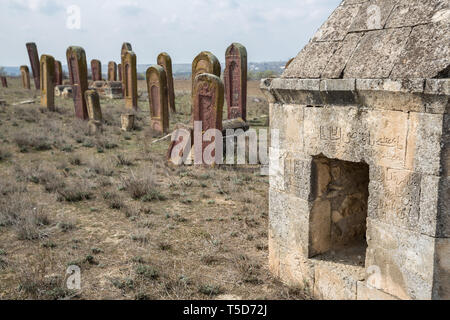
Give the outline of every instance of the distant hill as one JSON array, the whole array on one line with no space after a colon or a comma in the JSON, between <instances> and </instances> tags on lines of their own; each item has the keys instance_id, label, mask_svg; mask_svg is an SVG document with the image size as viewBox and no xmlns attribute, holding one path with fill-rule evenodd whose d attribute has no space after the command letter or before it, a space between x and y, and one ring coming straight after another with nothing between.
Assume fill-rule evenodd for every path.
<instances>
[{"instance_id":1,"label":"distant hill","mask_svg":"<svg viewBox=\"0 0 450 320\"><path fill-rule=\"evenodd\" d=\"M284 69L286 62L284 61L280 61L278 62L250 62L248 65L248 69L249 73L254 72L263 72L270 71L276 74L280 74ZM173 73L175 77L180 78L189 78L191 74L191 64L173 64ZM14 66L12 67L3 67L4 72L10 76L20 76L20 66ZM138 73L145 73L150 64L139 64L137 68ZM102 68L103 73L106 77L107 65L103 65ZM65 64L62 69L66 72L69 70ZM222 71L225 66L222 62Z\"/></svg>"}]
</instances>

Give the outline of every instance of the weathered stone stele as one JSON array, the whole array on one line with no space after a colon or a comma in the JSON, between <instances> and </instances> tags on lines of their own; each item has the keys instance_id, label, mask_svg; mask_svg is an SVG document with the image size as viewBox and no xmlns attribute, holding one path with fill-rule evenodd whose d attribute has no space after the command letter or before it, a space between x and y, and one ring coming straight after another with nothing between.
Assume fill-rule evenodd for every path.
<instances>
[{"instance_id":1,"label":"weathered stone stele","mask_svg":"<svg viewBox=\"0 0 450 320\"><path fill-rule=\"evenodd\" d=\"M30 79L30 75L28 66L24 65L25 66L21 66L20 69L21 75L22 85L24 89L31 89Z\"/></svg>"},{"instance_id":2,"label":"weathered stone stele","mask_svg":"<svg viewBox=\"0 0 450 320\"><path fill-rule=\"evenodd\" d=\"M171 58L167 53L163 52L163 53L159 54L157 60L157 64L163 67L165 71L166 75L167 83L167 96L169 107L171 112L176 113L174 86L172 67L172 62Z\"/></svg>"},{"instance_id":3,"label":"weathered stone stele","mask_svg":"<svg viewBox=\"0 0 450 320\"><path fill-rule=\"evenodd\" d=\"M214 75L220 78L221 72L221 67L219 62L216 56L211 53L207 51L203 51L197 55L193 61L192 66L192 73L191 77L192 83L192 96L194 92L194 82L198 74L206 73Z\"/></svg>"},{"instance_id":4,"label":"weathered stone stele","mask_svg":"<svg viewBox=\"0 0 450 320\"><path fill-rule=\"evenodd\" d=\"M37 47L35 43L27 43L26 45L31 66L35 85L36 90L40 90L40 64L38 52Z\"/></svg>"},{"instance_id":5,"label":"weathered stone stele","mask_svg":"<svg viewBox=\"0 0 450 320\"><path fill-rule=\"evenodd\" d=\"M124 91L125 104L126 108L137 110L138 106L137 77L137 72L136 57L135 53L131 51L127 51L122 58L123 77Z\"/></svg>"},{"instance_id":6,"label":"weathered stone stele","mask_svg":"<svg viewBox=\"0 0 450 320\"><path fill-rule=\"evenodd\" d=\"M122 64L118 64L118 81L124 82L123 81L122 66Z\"/></svg>"},{"instance_id":7,"label":"weathered stone stele","mask_svg":"<svg viewBox=\"0 0 450 320\"><path fill-rule=\"evenodd\" d=\"M108 64L108 81L117 81L117 66L116 62L112 61L111 60Z\"/></svg>"},{"instance_id":8,"label":"weathered stone stele","mask_svg":"<svg viewBox=\"0 0 450 320\"><path fill-rule=\"evenodd\" d=\"M91 65L92 81L101 81L102 79L102 72L101 61L94 59L92 60L91 61Z\"/></svg>"},{"instance_id":9,"label":"weathered stone stele","mask_svg":"<svg viewBox=\"0 0 450 320\"><path fill-rule=\"evenodd\" d=\"M102 114L99 95L96 90L86 90L85 93L85 97L89 118L89 123L88 123L90 134L95 134L101 132L102 128Z\"/></svg>"},{"instance_id":10,"label":"weathered stone stele","mask_svg":"<svg viewBox=\"0 0 450 320\"><path fill-rule=\"evenodd\" d=\"M124 42L121 48L121 63L119 66L119 81L122 81L123 89L124 92L123 93L125 97L125 77L124 70L123 65L124 67L123 60L125 55L127 51L132 51L132 47L130 43Z\"/></svg>"},{"instance_id":11,"label":"weathered stone stele","mask_svg":"<svg viewBox=\"0 0 450 320\"><path fill-rule=\"evenodd\" d=\"M3 76L0 77L1 79L2 87L4 88L8 88L7 78Z\"/></svg>"},{"instance_id":12,"label":"weathered stone stele","mask_svg":"<svg viewBox=\"0 0 450 320\"><path fill-rule=\"evenodd\" d=\"M149 96L149 101L151 120L151 128L155 131L163 134L168 132L169 126L169 111L168 106L167 83L166 74L164 68L158 65L155 65L148 68L146 73L146 77L147 85Z\"/></svg>"},{"instance_id":13,"label":"weathered stone stele","mask_svg":"<svg viewBox=\"0 0 450 320\"><path fill-rule=\"evenodd\" d=\"M54 87L55 65L55 60L52 56L48 55L42 55L40 62L40 76L41 84L40 82L41 98L41 106L53 111L55 109L54 98Z\"/></svg>"},{"instance_id":14,"label":"weathered stone stele","mask_svg":"<svg viewBox=\"0 0 450 320\"><path fill-rule=\"evenodd\" d=\"M198 75L194 81L193 110L194 129L194 156L196 164L207 164L206 158L204 160L205 149L213 147L211 154L215 159L214 163L218 163L222 159L218 159L222 150L222 139L213 139L213 141L205 141L202 136L201 140L197 137L195 135L202 135L211 129L216 130L221 133L222 129L222 120L224 97L224 86L222 80L217 76L210 74L204 73ZM196 129L196 123L201 123L201 130ZM195 143L199 141L203 141L200 143ZM216 150L220 150L220 152L216 152Z\"/></svg>"},{"instance_id":15,"label":"weathered stone stele","mask_svg":"<svg viewBox=\"0 0 450 320\"><path fill-rule=\"evenodd\" d=\"M228 108L228 119L242 118L246 122L247 88L247 52L245 47L238 43L233 43L227 48L225 56L226 64L226 68L224 74L225 95L226 97Z\"/></svg>"},{"instance_id":16,"label":"weathered stone stele","mask_svg":"<svg viewBox=\"0 0 450 320\"><path fill-rule=\"evenodd\" d=\"M60 61L56 60L55 61L55 76L54 78L55 86L59 86L63 84L63 74L62 65Z\"/></svg>"},{"instance_id":17,"label":"weathered stone stele","mask_svg":"<svg viewBox=\"0 0 450 320\"><path fill-rule=\"evenodd\" d=\"M87 110L85 97L84 92L88 89L87 68L86 54L83 48L79 47L72 46L67 49L67 61L69 70L69 74L70 80L72 87L74 103L76 117L86 120L90 117L89 116Z\"/></svg>"},{"instance_id":18,"label":"weathered stone stele","mask_svg":"<svg viewBox=\"0 0 450 320\"><path fill-rule=\"evenodd\" d=\"M450 10L448 1L392 0L345 0L335 11L286 69L280 78L261 80L261 87L270 102L271 144L270 154L269 229L269 269L287 284L302 286L318 299L450 299L450 81L449 77L450 55Z\"/></svg>"}]
</instances>

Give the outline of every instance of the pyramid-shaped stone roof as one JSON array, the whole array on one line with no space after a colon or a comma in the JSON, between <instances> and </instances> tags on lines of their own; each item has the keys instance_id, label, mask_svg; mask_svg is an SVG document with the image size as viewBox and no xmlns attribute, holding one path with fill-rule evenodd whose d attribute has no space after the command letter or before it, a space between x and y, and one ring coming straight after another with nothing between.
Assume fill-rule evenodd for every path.
<instances>
[{"instance_id":1,"label":"pyramid-shaped stone roof","mask_svg":"<svg viewBox=\"0 0 450 320\"><path fill-rule=\"evenodd\" d=\"M449 78L450 72L450 0L344 0L321 27L310 41L290 64L283 74L282 78L295 78L312 79L316 78L333 79L402 79L425 78Z\"/></svg>"}]
</instances>

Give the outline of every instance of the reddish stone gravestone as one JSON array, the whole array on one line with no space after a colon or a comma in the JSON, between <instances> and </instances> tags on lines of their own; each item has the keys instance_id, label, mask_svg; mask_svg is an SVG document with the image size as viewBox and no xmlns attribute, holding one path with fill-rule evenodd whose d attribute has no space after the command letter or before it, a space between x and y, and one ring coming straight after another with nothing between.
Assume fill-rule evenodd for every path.
<instances>
[{"instance_id":1,"label":"reddish stone gravestone","mask_svg":"<svg viewBox=\"0 0 450 320\"><path fill-rule=\"evenodd\" d=\"M94 59L92 60L91 61L91 65L92 81L101 81L102 79L102 72L101 61Z\"/></svg>"},{"instance_id":2,"label":"reddish stone gravestone","mask_svg":"<svg viewBox=\"0 0 450 320\"><path fill-rule=\"evenodd\" d=\"M194 92L194 82L197 75L204 73L212 74L220 78L221 71L221 67L219 62L216 56L211 53L207 51L204 51L197 55L192 64L192 73L191 77L192 83L192 96Z\"/></svg>"},{"instance_id":3,"label":"reddish stone gravestone","mask_svg":"<svg viewBox=\"0 0 450 320\"><path fill-rule=\"evenodd\" d=\"M2 76L0 77L1 79L3 89L4 88L8 88L7 79L6 77Z\"/></svg>"},{"instance_id":4,"label":"reddish stone gravestone","mask_svg":"<svg viewBox=\"0 0 450 320\"><path fill-rule=\"evenodd\" d=\"M137 74L136 57L135 53L131 51L127 51L122 58L123 78L124 88L124 92L125 104L126 108L131 109L137 110L138 106L137 95Z\"/></svg>"},{"instance_id":5,"label":"reddish stone gravestone","mask_svg":"<svg viewBox=\"0 0 450 320\"><path fill-rule=\"evenodd\" d=\"M111 60L108 64L108 81L117 81L117 66L116 62L112 61Z\"/></svg>"},{"instance_id":6,"label":"reddish stone gravestone","mask_svg":"<svg viewBox=\"0 0 450 320\"><path fill-rule=\"evenodd\" d=\"M40 82L41 98L41 106L46 108L52 111L55 109L54 100L54 81L55 65L55 61L53 57L49 55L42 55L40 62L40 76L41 84Z\"/></svg>"},{"instance_id":7,"label":"reddish stone gravestone","mask_svg":"<svg viewBox=\"0 0 450 320\"><path fill-rule=\"evenodd\" d=\"M166 75L167 83L167 92L168 104L171 111L171 112L176 113L175 98L174 89L174 85L172 67L172 62L171 58L167 53L163 52L164 53L159 54L157 60L157 64L163 67L165 71Z\"/></svg>"},{"instance_id":8,"label":"reddish stone gravestone","mask_svg":"<svg viewBox=\"0 0 450 320\"><path fill-rule=\"evenodd\" d=\"M22 84L22 85L24 89L31 89L30 81L30 77L29 70L28 66L24 65L20 67L21 76Z\"/></svg>"},{"instance_id":9,"label":"reddish stone gravestone","mask_svg":"<svg viewBox=\"0 0 450 320\"><path fill-rule=\"evenodd\" d=\"M227 48L225 57L226 61L226 68L224 74L224 79L225 93L228 109L228 119L242 118L245 122L246 118L247 88L247 52L245 47L238 43L233 43Z\"/></svg>"},{"instance_id":10,"label":"reddish stone gravestone","mask_svg":"<svg viewBox=\"0 0 450 320\"><path fill-rule=\"evenodd\" d=\"M148 68L146 74L147 85L149 100L150 111L151 119L151 129L162 134L167 133L169 126L169 113L168 106L167 87L167 83L166 74L164 68L158 65L155 65Z\"/></svg>"},{"instance_id":11,"label":"reddish stone gravestone","mask_svg":"<svg viewBox=\"0 0 450 320\"><path fill-rule=\"evenodd\" d=\"M55 71L54 84L57 86L62 85L63 81L63 74L62 65L60 61L56 60L55 61Z\"/></svg>"},{"instance_id":12,"label":"reddish stone gravestone","mask_svg":"<svg viewBox=\"0 0 450 320\"><path fill-rule=\"evenodd\" d=\"M205 164L212 165L222 162L222 149L223 144L221 132L222 132L222 118L224 98L224 86L222 81L218 76L204 73L197 76L194 81L193 113L194 127L194 158L195 164ZM207 136L209 133L220 134L220 138L217 136ZM210 154L210 160L204 157ZM201 122L201 128L198 127L199 122ZM208 131L211 129L215 129L215 131Z\"/></svg>"},{"instance_id":13,"label":"reddish stone gravestone","mask_svg":"<svg viewBox=\"0 0 450 320\"><path fill-rule=\"evenodd\" d=\"M77 117L85 120L89 118L87 109L86 104L85 96L84 92L88 89L87 68L86 55L84 49L80 47L75 47L73 46L68 48L67 53L67 60L68 64L70 81L73 88L73 95L76 118Z\"/></svg>"},{"instance_id":14,"label":"reddish stone gravestone","mask_svg":"<svg viewBox=\"0 0 450 320\"><path fill-rule=\"evenodd\" d=\"M130 43L124 42L121 49L121 63L120 74L119 78L121 82L122 80L123 89L123 93L125 97L125 85L124 68L123 59L127 51L132 51L132 47Z\"/></svg>"},{"instance_id":15,"label":"reddish stone gravestone","mask_svg":"<svg viewBox=\"0 0 450 320\"><path fill-rule=\"evenodd\" d=\"M123 84L122 69L122 64L118 64L118 81L122 82Z\"/></svg>"},{"instance_id":16,"label":"reddish stone gravestone","mask_svg":"<svg viewBox=\"0 0 450 320\"><path fill-rule=\"evenodd\" d=\"M27 43L26 45L29 57L33 75L35 86L35 87L38 91L40 88L40 64L37 47L35 43Z\"/></svg>"}]
</instances>

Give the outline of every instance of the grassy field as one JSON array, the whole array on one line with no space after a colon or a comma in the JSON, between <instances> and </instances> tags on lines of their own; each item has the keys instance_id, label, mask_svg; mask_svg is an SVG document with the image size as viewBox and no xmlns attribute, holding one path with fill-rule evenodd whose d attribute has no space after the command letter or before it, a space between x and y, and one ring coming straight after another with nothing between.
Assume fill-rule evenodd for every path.
<instances>
[{"instance_id":1,"label":"grassy field","mask_svg":"<svg viewBox=\"0 0 450 320\"><path fill-rule=\"evenodd\" d=\"M119 129L123 100L101 100L104 122L104 134L90 137L86 122L75 119L73 112L73 101L56 98L57 112L49 112L39 107L39 92L20 89L20 79L8 79L10 88L0 88L0 100L6 100L6 106L0 106L0 299L278 299L303 299L306 293L298 289L286 287L271 276L268 270L267 226L268 220L268 178L259 175L259 167L222 166L211 168L189 166L171 167L165 162L168 140L152 144L156 137L148 129L149 118L148 101L140 101L136 132L124 133ZM190 124L190 81L177 81L175 85L178 114L171 115L170 126L180 123ZM259 91L257 82L249 82L249 120L268 114L268 105ZM81 292L66 289L66 270L71 264L81 267ZM12 105L28 99L36 99L34 104ZM264 121L254 120L251 124L265 126ZM139 82L140 91L145 90L145 82Z\"/></svg>"}]
</instances>

